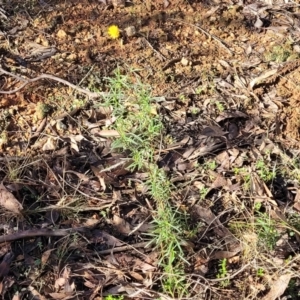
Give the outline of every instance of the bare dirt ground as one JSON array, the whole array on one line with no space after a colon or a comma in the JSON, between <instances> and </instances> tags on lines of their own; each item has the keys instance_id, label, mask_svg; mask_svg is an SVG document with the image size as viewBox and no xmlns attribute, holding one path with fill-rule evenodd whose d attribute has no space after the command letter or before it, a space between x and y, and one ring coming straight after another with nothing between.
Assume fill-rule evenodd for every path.
<instances>
[{"instance_id":1,"label":"bare dirt ground","mask_svg":"<svg viewBox=\"0 0 300 300\"><path fill-rule=\"evenodd\" d=\"M300 218L298 154L299 150L300 14L298 2L214 1L167 0L163 1L22 1L3 1L0 31L0 106L1 186L0 203L4 210L1 216L1 254L0 275L2 280L0 291L3 299L103 299L109 295L122 295L123 299L274 299L283 295L289 299L299 299L299 278ZM167 293L160 280L163 272L159 265L159 250L150 244L146 234L151 230L152 211L156 204L139 185L147 177L144 170L129 172L121 161L129 153L111 153L111 140L104 129L112 113L101 106L109 78L114 77L116 68L130 77L134 73L142 83L151 87L157 110L165 126L156 154L157 165L165 170L174 186L172 205L188 214L192 234L185 233L185 258L184 275L187 288L182 295ZM57 78L100 94L98 98L59 82ZM108 33L109 25L117 25L121 31L120 38L113 39ZM27 82L43 74L53 75L57 79L45 76L39 80ZM259 222L266 217L271 220L268 226ZM268 241L268 246L261 245L261 241ZM16 208L16 200L23 206ZM281 293L275 287L284 287Z\"/></svg>"}]
</instances>

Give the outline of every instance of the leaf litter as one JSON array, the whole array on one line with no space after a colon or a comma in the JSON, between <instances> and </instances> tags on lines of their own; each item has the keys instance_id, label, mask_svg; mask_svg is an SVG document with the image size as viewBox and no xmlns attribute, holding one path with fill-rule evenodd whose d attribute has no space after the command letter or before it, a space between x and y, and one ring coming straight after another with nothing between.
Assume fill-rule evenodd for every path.
<instances>
[{"instance_id":1,"label":"leaf litter","mask_svg":"<svg viewBox=\"0 0 300 300\"><path fill-rule=\"evenodd\" d=\"M298 172L299 135L298 108L299 52L297 48L297 6L292 3L260 3L253 1L246 4L232 2L208 4L188 1L166 1L163 6L157 2L117 1L35 4L30 9L26 0L23 7L31 16L24 14L15 1L1 6L1 17L6 19L1 32L2 73L1 78L1 150L1 176L0 205L3 210L0 241L4 250L0 267L2 296L23 299L30 297L58 299L97 299L115 294L135 299L156 298L185 298L179 294L167 295L160 280L163 275L159 250L149 241L157 204L151 197L147 183L151 174L145 169L130 168L132 159L126 150L118 151L111 146L120 133L112 127L118 120L114 107L103 107L102 98L108 95L106 78L114 76L117 65L130 76L130 69L136 69L142 83L151 85L155 101L150 116L160 115L165 127L155 153L156 164L164 170L173 185L171 204L183 213L188 213L189 228L181 233L185 263L183 270L189 299L240 299L241 294L253 299L271 299L292 294L292 284L299 287L299 279L291 275L299 273L299 176ZM113 19L121 30L121 39L111 40L105 35ZM118 95L129 110L138 112L138 108L130 104L132 95ZM289 269L290 273L278 274L274 267ZM57 77L64 78L63 85L50 82ZM128 35L128 25L134 26L136 34ZM48 282L41 289L37 280Z\"/></svg>"}]
</instances>

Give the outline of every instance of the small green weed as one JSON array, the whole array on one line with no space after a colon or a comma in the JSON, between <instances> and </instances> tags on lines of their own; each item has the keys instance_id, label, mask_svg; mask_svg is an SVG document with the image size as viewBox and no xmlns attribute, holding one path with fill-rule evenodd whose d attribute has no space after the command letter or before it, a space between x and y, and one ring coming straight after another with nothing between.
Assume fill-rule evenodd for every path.
<instances>
[{"instance_id":1,"label":"small green weed","mask_svg":"<svg viewBox=\"0 0 300 300\"><path fill-rule=\"evenodd\" d=\"M205 162L203 166L204 169L207 170L212 170L212 171L216 169L217 168L217 164L215 160L211 160L206 162Z\"/></svg>"},{"instance_id":2,"label":"small green weed","mask_svg":"<svg viewBox=\"0 0 300 300\"><path fill-rule=\"evenodd\" d=\"M179 100L183 103L184 103L188 102L188 98L184 95L183 94L179 96Z\"/></svg>"},{"instance_id":3,"label":"small green weed","mask_svg":"<svg viewBox=\"0 0 300 300\"><path fill-rule=\"evenodd\" d=\"M245 241L250 245L251 249L260 252L273 250L280 235L276 227L277 223L273 220L270 217L267 213L260 213L261 204L255 205L254 209L253 222L241 221L231 221L229 225L232 232L242 236L243 239L245 233L250 238Z\"/></svg>"},{"instance_id":4,"label":"small green weed","mask_svg":"<svg viewBox=\"0 0 300 300\"><path fill-rule=\"evenodd\" d=\"M202 188L201 187L199 191L200 195L200 200L204 200L209 190L209 188L203 187Z\"/></svg>"},{"instance_id":5,"label":"small green weed","mask_svg":"<svg viewBox=\"0 0 300 300\"><path fill-rule=\"evenodd\" d=\"M250 173L245 169L247 168L236 168L236 166L233 170L236 177L239 177L240 179L243 183L243 187L245 191L248 191L250 188L251 181L251 177Z\"/></svg>"},{"instance_id":6,"label":"small green weed","mask_svg":"<svg viewBox=\"0 0 300 300\"><path fill-rule=\"evenodd\" d=\"M300 162L298 158L297 158L290 160L288 159L284 160L281 167L280 166L280 171L282 175L285 175L285 177L288 177L295 180L300 181Z\"/></svg>"},{"instance_id":7,"label":"small green weed","mask_svg":"<svg viewBox=\"0 0 300 300\"><path fill-rule=\"evenodd\" d=\"M183 273L182 268L178 268L170 266L166 266L165 269L165 273L166 273L163 277L162 283L164 292L170 294L174 298L179 298L179 299L186 294L187 294L187 286L184 271Z\"/></svg>"},{"instance_id":8,"label":"small green weed","mask_svg":"<svg viewBox=\"0 0 300 300\"><path fill-rule=\"evenodd\" d=\"M41 102L39 102L36 107L36 114L39 119L42 119L48 115L52 111L52 107L49 105L45 103Z\"/></svg>"},{"instance_id":9,"label":"small green weed","mask_svg":"<svg viewBox=\"0 0 300 300\"><path fill-rule=\"evenodd\" d=\"M280 45L276 45L269 51L264 53L265 58L267 61L284 62L288 60L291 61L296 59L300 56L298 54L293 51L291 43L287 43Z\"/></svg>"},{"instance_id":10,"label":"small green weed","mask_svg":"<svg viewBox=\"0 0 300 300\"><path fill-rule=\"evenodd\" d=\"M262 268L258 268L256 273L258 277L263 277L265 273L264 269Z\"/></svg>"},{"instance_id":11,"label":"small green weed","mask_svg":"<svg viewBox=\"0 0 300 300\"><path fill-rule=\"evenodd\" d=\"M262 207L262 203L260 202L256 202L254 205L254 211L259 212Z\"/></svg>"},{"instance_id":12,"label":"small green weed","mask_svg":"<svg viewBox=\"0 0 300 300\"><path fill-rule=\"evenodd\" d=\"M291 227L290 231L290 235L292 235L296 233L294 232L293 234L293 230L297 232L297 233L300 232L300 215L297 213L293 213L289 215L288 219L288 223Z\"/></svg>"},{"instance_id":13,"label":"small green weed","mask_svg":"<svg viewBox=\"0 0 300 300\"><path fill-rule=\"evenodd\" d=\"M124 298L124 296L120 295L122 296L117 296L109 295L107 296L103 299L108 300L123 300Z\"/></svg>"},{"instance_id":14,"label":"small green weed","mask_svg":"<svg viewBox=\"0 0 300 300\"><path fill-rule=\"evenodd\" d=\"M259 176L264 182L268 182L274 179L276 175L275 171L273 170L271 171L268 166L267 166L263 160L258 160L256 164L256 166L257 172Z\"/></svg>"},{"instance_id":15,"label":"small green weed","mask_svg":"<svg viewBox=\"0 0 300 300\"><path fill-rule=\"evenodd\" d=\"M193 106L193 107L190 108L190 112L192 115L196 115L199 114L200 110L198 107Z\"/></svg>"},{"instance_id":16,"label":"small green weed","mask_svg":"<svg viewBox=\"0 0 300 300\"><path fill-rule=\"evenodd\" d=\"M218 101L215 102L217 108L220 113L224 111L225 109L224 105L220 102Z\"/></svg>"},{"instance_id":17,"label":"small green weed","mask_svg":"<svg viewBox=\"0 0 300 300\"><path fill-rule=\"evenodd\" d=\"M27 168L35 163L34 161L30 161L30 159L29 158L22 161L7 161L6 168L7 168L6 172L6 176L9 181L12 182L22 182L23 176L24 178L24 173Z\"/></svg>"},{"instance_id":18,"label":"small green weed","mask_svg":"<svg viewBox=\"0 0 300 300\"><path fill-rule=\"evenodd\" d=\"M197 87L195 91L196 95L198 95L203 94L201 93L205 90L204 89L202 86L198 86L200 87Z\"/></svg>"},{"instance_id":19,"label":"small green weed","mask_svg":"<svg viewBox=\"0 0 300 300\"><path fill-rule=\"evenodd\" d=\"M228 273L227 268L227 259L225 258L221 260L219 264L219 271L216 277L221 279L227 277ZM227 287L230 283L229 279L224 279L224 280L220 282L221 286L223 287Z\"/></svg>"},{"instance_id":20,"label":"small green weed","mask_svg":"<svg viewBox=\"0 0 300 300\"><path fill-rule=\"evenodd\" d=\"M262 248L266 248L269 250L273 250L277 241L279 237L279 234L276 228L276 225L274 221L265 213L261 213L257 212L258 216L255 219L255 225L256 231L258 235L259 240L259 244Z\"/></svg>"}]
</instances>

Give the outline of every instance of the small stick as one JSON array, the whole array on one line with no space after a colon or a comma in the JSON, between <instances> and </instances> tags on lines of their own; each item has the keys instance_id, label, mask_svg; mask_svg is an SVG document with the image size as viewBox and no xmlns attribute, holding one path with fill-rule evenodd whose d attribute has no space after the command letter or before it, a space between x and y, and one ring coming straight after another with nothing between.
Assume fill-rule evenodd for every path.
<instances>
[{"instance_id":1,"label":"small stick","mask_svg":"<svg viewBox=\"0 0 300 300\"><path fill-rule=\"evenodd\" d=\"M4 235L0 236L0 243L9 242L24 238L29 238L39 236L65 236L70 234L79 232L80 233L85 232L89 229L85 227L78 227L80 228L60 229L51 230L53 229L39 229L27 230L7 235Z\"/></svg>"},{"instance_id":2,"label":"small stick","mask_svg":"<svg viewBox=\"0 0 300 300\"><path fill-rule=\"evenodd\" d=\"M212 38L217 41L232 55L233 55L233 51L229 49L229 47L226 42L225 42L216 36L210 33L198 25L194 25L194 24L183 21L176 19L170 19L175 21L186 25L191 26L198 29L199 30L207 36Z\"/></svg>"},{"instance_id":3,"label":"small stick","mask_svg":"<svg viewBox=\"0 0 300 300\"><path fill-rule=\"evenodd\" d=\"M162 55L164 54L162 54L152 46L150 42L143 36L143 39L153 51L157 54L161 61L165 61L167 59Z\"/></svg>"},{"instance_id":4,"label":"small stick","mask_svg":"<svg viewBox=\"0 0 300 300\"><path fill-rule=\"evenodd\" d=\"M48 74L42 74L38 76L35 78L30 79L26 79L24 78L7 71L0 67L0 73L8 75L15 78L20 81L24 82L21 86L13 90L9 91L1 91L0 89L0 94L11 94L15 93L23 88L28 84L43 79L50 79L59 82L68 86L80 92L81 93L86 94L89 98L93 99L105 96L108 94L104 92L92 92L86 89L81 88L65 80L55 76Z\"/></svg>"},{"instance_id":5,"label":"small stick","mask_svg":"<svg viewBox=\"0 0 300 300\"><path fill-rule=\"evenodd\" d=\"M97 251L97 254L101 255L114 253L121 252L129 250L135 250L135 248L145 248L148 244L149 246L149 242L140 242L142 243L131 244L133 245L128 245L117 247L110 249L103 250L99 251Z\"/></svg>"}]
</instances>

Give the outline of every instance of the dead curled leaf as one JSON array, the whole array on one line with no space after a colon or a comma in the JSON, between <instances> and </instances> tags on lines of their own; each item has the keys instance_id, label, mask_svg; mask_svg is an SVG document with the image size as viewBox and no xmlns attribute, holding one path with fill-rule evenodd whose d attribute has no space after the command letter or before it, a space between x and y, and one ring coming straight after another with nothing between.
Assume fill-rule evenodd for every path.
<instances>
[{"instance_id":1,"label":"dead curled leaf","mask_svg":"<svg viewBox=\"0 0 300 300\"><path fill-rule=\"evenodd\" d=\"M268 78L272 76L277 73L278 70L276 69L272 69L270 70L269 70L265 72L259 76L255 78L250 82L249 87L251 91L254 87L256 85L262 82Z\"/></svg>"},{"instance_id":2,"label":"dead curled leaf","mask_svg":"<svg viewBox=\"0 0 300 300\"><path fill-rule=\"evenodd\" d=\"M126 235L130 233L132 230L132 229L131 225L122 218L116 215L113 216L112 224L119 232Z\"/></svg>"},{"instance_id":3,"label":"dead curled leaf","mask_svg":"<svg viewBox=\"0 0 300 300\"><path fill-rule=\"evenodd\" d=\"M206 127L202 130L201 135L216 137L224 136L227 133L223 131L220 127L216 126L212 126L214 125L207 127Z\"/></svg>"},{"instance_id":4,"label":"dead curled leaf","mask_svg":"<svg viewBox=\"0 0 300 300\"><path fill-rule=\"evenodd\" d=\"M269 293L262 299L265 300L274 300L279 298L285 291L288 286L289 283L292 276L292 274L288 273L290 274L285 274L281 275L278 279L273 281Z\"/></svg>"},{"instance_id":5,"label":"dead curled leaf","mask_svg":"<svg viewBox=\"0 0 300 300\"><path fill-rule=\"evenodd\" d=\"M23 207L20 202L16 199L12 193L7 190L3 184L2 182L0 185L0 206L9 211L17 214L21 214L21 212L23 209Z\"/></svg>"}]
</instances>

